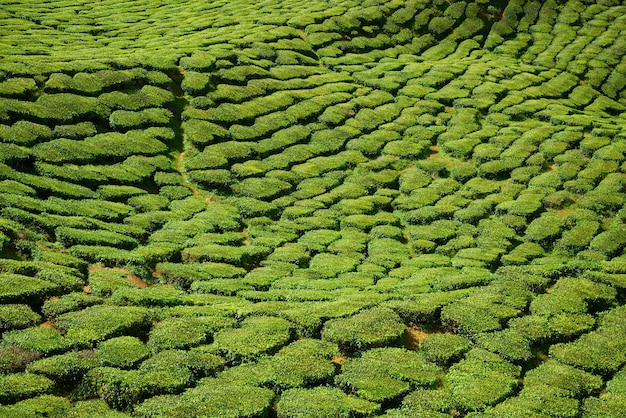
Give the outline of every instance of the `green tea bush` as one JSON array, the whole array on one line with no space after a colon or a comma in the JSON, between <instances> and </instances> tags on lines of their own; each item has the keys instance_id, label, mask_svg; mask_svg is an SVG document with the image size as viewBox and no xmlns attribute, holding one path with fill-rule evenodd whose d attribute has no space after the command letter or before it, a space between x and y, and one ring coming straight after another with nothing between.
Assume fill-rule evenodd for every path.
<instances>
[{"instance_id":1,"label":"green tea bush","mask_svg":"<svg viewBox=\"0 0 626 418\"><path fill-rule=\"evenodd\" d=\"M120 90L104 93L99 96L98 100L113 110L119 110L136 111L151 107L155 108L164 107L174 101L174 95L169 91L162 88L150 85L144 85L142 88L131 93L126 93Z\"/></svg>"},{"instance_id":2,"label":"green tea bush","mask_svg":"<svg viewBox=\"0 0 626 418\"><path fill-rule=\"evenodd\" d=\"M474 348L467 353L464 359L450 367L446 377L453 399L460 409L468 411L481 410L488 406L493 405L505 399L513 394L519 383L518 379L521 372L521 368L505 361L499 356L479 348Z\"/></svg>"},{"instance_id":3,"label":"green tea bush","mask_svg":"<svg viewBox=\"0 0 626 418\"><path fill-rule=\"evenodd\" d=\"M441 311L441 320L443 325L447 328L463 335L473 336L478 333L498 330L502 328L503 322L510 318L517 316L521 310L516 305L517 300L513 298L504 298L498 293L497 286L492 287L486 286L480 291L476 291L469 297L461 299L443 307ZM511 289L511 293L516 297L522 297L523 307L525 307L524 293L517 295L517 291Z\"/></svg>"},{"instance_id":4,"label":"green tea bush","mask_svg":"<svg viewBox=\"0 0 626 418\"><path fill-rule=\"evenodd\" d=\"M44 376L54 381L57 386L65 388L71 388L90 370L98 365L98 364L91 351L87 351L77 352L73 351L64 354L56 355L37 360L27 366L27 372Z\"/></svg>"},{"instance_id":5,"label":"green tea bush","mask_svg":"<svg viewBox=\"0 0 626 418\"><path fill-rule=\"evenodd\" d=\"M135 197L141 195L147 194L146 190L133 186L109 185L103 185L98 187L98 193L101 198L105 200L119 201L124 202L130 198Z\"/></svg>"},{"instance_id":6,"label":"green tea bush","mask_svg":"<svg viewBox=\"0 0 626 418\"><path fill-rule=\"evenodd\" d=\"M616 225L611 228L595 236L590 242L589 247L592 250L598 251L609 256L616 255L626 244L626 239L624 236L624 226Z\"/></svg>"},{"instance_id":7,"label":"green tea bush","mask_svg":"<svg viewBox=\"0 0 626 418\"><path fill-rule=\"evenodd\" d=\"M36 278L17 274L2 273L0 276L0 302L5 303L16 303L20 304L36 305L40 304L46 296L57 294L61 288L60 285Z\"/></svg>"},{"instance_id":8,"label":"green tea bush","mask_svg":"<svg viewBox=\"0 0 626 418\"><path fill-rule=\"evenodd\" d=\"M51 393L54 387L54 382L46 377L31 373L16 373L9 375L0 375L0 403L4 404L11 403L36 396Z\"/></svg>"},{"instance_id":9,"label":"green tea bush","mask_svg":"<svg viewBox=\"0 0 626 418\"><path fill-rule=\"evenodd\" d=\"M103 303L103 300L99 297L82 292L75 292L66 294L58 298L45 300L41 310L45 317L51 319L67 312L80 310L90 306Z\"/></svg>"},{"instance_id":10,"label":"green tea bush","mask_svg":"<svg viewBox=\"0 0 626 418\"><path fill-rule=\"evenodd\" d=\"M155 372L165 371L175 376L177 374L184 376L191 372L193 380L215 375L224 368L224 360L218 356L198 350L193 351L175 350L166 350L155 354L141 364L138 370L149 374Z\"/></svg>"},{"instance_id":11,"label":"green tea bush","mask_svg":"<svg viewBox=\"0 0 626 418\"><path fill-rule=\"evenodd\" d=\"M539 217L533 220L528 226L525 232L526 233L525 238L529 241L541 244L546 245L554 241L561 233L565 225L565 218L552 212L546 212Z\"/></svg>"},{"instance_id":12,"label":"green tea bush","mask_svg":"<svg viewBox=\"0 0 626 418\"><path fill-rule=\"evenodd\" d=\"M0 306L0 332L15 329L21 329L31 327L37 325L41 320L40 315L34 312L28 305L22 304L5 304Z\"/></svg>"},{"instance_id":13,"label":"green tea bush","mask_svg":"<svg viewBox=\"0 0 626 418\"><path fill-rule=\"evenodd\" d=\"M449 220L437 220L428 225L411 226L407 230L409 237L409 244L412 241L427 240L442 244L446 242L455 235L457 226L456 222Z\"/></svg>"},{"instance_id":14,"label":"green tea bush","mask_svg":"<svg viewBox=\"0 0 626 418\"><path fill-rule=\"evenodd\" d=\"M380 408L378 404L347 395L339 389L326 387L319 387L311 389L291 389L283 393L277 405L277 416L281 418L291 417L296 418L304 417L319 418L338 416L369 416L378 412Z\"/></svg>"},{"instance_id":15,"label":"green tea bush","mask_svg":"<svg viewBox=\"0 0 626 418\"><path fill-rule=\"evenodd\" d=\"M131 129L138 129L150 126L168 126L173 115L169 110L161 108L149 108L139 111L135 111L117 110L111 113L109 117L109 123L112 129L119 131L125 131Z\"/></svg>"},{"instance_id":16,"label":"green tea bush","mask_svg":"<svg viewBox=\"0 0 626 418\"><path fill-rule=\"evenodd\" d=\"M589 371L605 375L615 372L623 361L626 352L619 346L619 342L625 332L622 318L620 316L623 310L620 306L610 310L601 320L598 329L594 332L589 333L582 336L577 340L571 343L557 344L552 346L550 352L552 357L564 363L579 367Z\"/></svg>"},{"instance_id":17,"label":"green tea bush","mask_svg":"<svg viewBox=\"0 0 626 418\"><path fill-rule=\"evenodd\" d=\"M419 343L419 352L423 354L425 359L441 366L448 366L459 361L462 357L472 346L471 341L464 337L452 334L444 334L436 333L429 336Z\"/></svg>"},{"instance_id":18,"label":"green tea bush","mask_svg":"<svg viewBox=\"0 0 626 418\"><path fill-rule=\"evenodd\" d=\"M278 392L297 387L308 387L331 382L335 372L335 366L330 359L336 354L338 350L335 344L313 339L304 338L284 347L274 356L260 359L256 364L246 363L229 369L219 375L217 379L230 383L238 382L258 386L269 386Z\"/></svg>"},{"instance_id":19,"label":"green tea bush","mask_svg":"<svg viewBox=\"0 0 626 418\"><path fill-rule=\"evenodd\" d=\"M99 230L85 230L66 227L58 227L55 232L57 240L65 246L70 247L74 245L88 245L101 246L106 245L117 248L129 250L135 248L138 244L136 240L121 234L109 231Z\"/></svg>"},{"instance_id":20,"label":"green tea bush","mask_svg":"<svg viewBox=\"0 0 626 418\"><path fill-rule=\"evenodd\" d=\"M230 363L238 363L257 359L261 356L275 352L290 341L293 326L290 322L280 318L265 316L251 317L243 321L240 328L220 331L214 335L214 341L212 347L214 351L226 359Z\"/></svg>"},{"instance_id":21,"label":"green tea bush","mask_svg":"<svg viewBox=\"0 0 626 418\"><path fill-rule=\"evenodd\" d=\"M73 245L70 250L70 254L83 259L92 263L99 263L110 267L130 264L135 265L141 265L145 261L139 255L128 250L106 246L84 245Z\"/></svg>"},{"instance_id":22,"label":"green tea bush","mask_svg":"<svg viewBox=\"0 0 626 418\"><path fill-rule=\"evenodd\" d=\"M144 360L150 355L150 351L143 342L137 338L129 336L120 336L104 341L99 344L94 352L94 358L98 365L109 367L114 367L122 369L130 369L135 368L138 364Z\"/></svg>"},{"instance_id":23,"label":"green tea bush","mask_svg":"<svg viewBox=\"0 0 626 418\"><path fill-rule=\"evenodd\" d=\"M202 344L207 340L207 330L202 321L191 318L167 318L154 326L151 331L147 345L154 352L170 349L185 349Z\"/></svg>"},{"instance_id":24,"label":"green tea bush","mask_svg":"<svg viewBox=\"0 0 626 418\"><path fill-rule=\"evenodd\" d=\"M622 413L625 399L624 398L624 372L623 370L616 373L611 380L607 382L606 388L606 392L597 397L590 397L584 400L583 409L583 413L586 416L618 416Z\"/></svg>"},{"instance_id":25,"label":"green tea bush","mask_svg":"<svg viewBox=\"0 0 626 418\"><path fill-rule=\"evenodd\" d=\"M168 395L154 397L143 402L135 408L135 415L142 417L158 416L172 418L181 418L195 415L202 416L214 416L245 417L262 416L268 412L275 394L272 390L234 383L230 384L218 383L213 379L207 379L195 388L186 391L180 395Z\"/></svg>"},{"instance_id":26,"label":"green tea bush","mask_svg":"<svg viewBox=\"0 0 626 418\"><path fill-rule=\"evenodd\" d=\"M11 405L0 406L0 414L9 418L35 417L42 416L58 417L65 416L70 413L71 407L69 402L66 398L50 395L42 395L21 401Z\"/></svg>"},{"instance_id":27,"label":"green tea bush","mask_svg":"<svg viewBox=\"0 0 626 418\"><path fill-rule=\"evenodd\" d=\"M109 301L113 304L124 306L164 307L190 304L191 302L187 299L187 295L184 291L161 285L156 285L147 287L127 287L123 286L113 291L112 295L110 296Z\"/></svg>"},{"instance_id":28,"label":"green tea bush","mask_svg":"<svg viewBox=\"0 0 626 418\"><path fill-rule=\"evenodd\" d=\"M364 399L375 402L382 402L396 399L416 387L433 387L441 377L441 371L437 366L430 364L418 353L401 348L376 348L363 353L361 357L348 360L342 364L342 373L335 378L335 382L338 386L346 389Z\"/></svg>"},{"instance_id":29,"label":"green tea bush","mask_svg":"<svg viewBox=\"0 0 626 418\"><path fill-rule=\"evenodd\" d=\"M57 318L56 323L57 327L64 332L67 339L76 341L82 344L90 344L126 334L132 334L139 335L151 325L151 314L148 309L139 307L129 307L107 306L102 305L89 307L77 312L70 312L62 315Z\"/></svg>"},{"instance_id":30,"label":"green tea bush","mask_svg":"<svg viewBox=\"0 0 626 418\"><path fill-rule=\"evenodd\" d=\"M337 275L355 270L362 258L353 256L350 254L337 254L321 253L312 257L309 264L309 269L322 278L329 278L336 277Z\"/></svg>"},{"instance_id":31,"label":"green tea bush","mask_svg":"<svg viewBox=\"0 0 626 418\"><path fill-rule=\"evenodd\" d=\"M40 327L38 328L28 328L21 330L17 330L9 331L3 334L3 341L29 351L40 353L44 355L50 355L63 353L77 346L77 341L62 336L58 329L50 328Z\"/></svg>"},{"instance_id":32,"label":"green tea bush","mask_svg":"<svg viewBox=\"0 0 626 418\"><path fill-rule=\"evenodd\" d=\"M603 384L602 380L600 377L561 363L555 360L549 360L538 367L528 372L525 377L525 386L530 387L542 385L550 386L555 388L564 396L576 398L583 398L598 393Z\"/></svg>"},{"instance_id":33,"label":"green tea bush","mask_svg":"<svg viewBox=\"0 0 626 418\"><path fill-rule=\"evenodd\" d=\"M476 339L477 345L487 350L500 355L505 359L514 363L522 363L530 359L532 355L530 345L530 341L521 334L514 331L506 329L506 330L492 332L478 335Z\"/></svg>"},{"instance_id":34,"label":"green tea bush","mask_svg":"<svg viewBox=\"0 0 626 418\"><path fill-rule=\"evenodd\" d=\"M186 249L182 251L182 257L184 262L220 262L242 267L246 267L254 265L271 253L271 249L259 246L230 246L214 244L206 244Z\"/></svg>"},{"instance_id":35,"label":"green tea bush","mask_svg":"<svg viewBox=\"0 0 626 418\"><path fill-rule=\"evenodd\" d=\"M110 407L124 411L131 410L134 405L147 398L157 395L166 393L179 392L190 384L193 379L192 374L188 371L180 369L175 371L165 370L158 372L146 372L139 370L124 370L108 367L98 367L89 371L85 376L78 390L86 395L95 395L105 400Z\"/></svg>"},{"instance_id":36,"label":"green tea bush","mask_svg":"<svg viewBox=\"0 0 626 418\"><path fill-rule=\"evenodd\" d=\"M14 143L20 145L31 146L39 142L43 142L53 138L53 131L48 126L24 120L18 120L10 128L4 124L2 130L0 130L1 134L2 142Z\"/></svg>"},{"instance_id":37,"label":"green tea bush","mask_svg":"<svg viewBox=\"0 0 626 418\"><path fill-rule=\"evenodd\" d=\"M243 276L246 272L243 268L221 263L212 263L208 262L200 263L189 263L185 264L168 262L163 262L156 265L156 270L159 275L159 279L163 283L176 285L186 289L196 280L204 280L217 277L231 278Z\"/></svg>"},{"instance_id":38,"label":"green tea bush","mask_svg":"<svg viewBox=\"0 0 626 418\"><path fill-rule=\"evenodd\" d=\"M288 193L292 188L291 184L281 180L266 177L262 178L248 178L231 186L233 192L239 195L255 198L261 200L272 200Z\"/></svg>"},{"instance_id":39,"label":"green tea bush","mask_svg":"<svg viewBox=\"0 0 626 418\"><path fill-rule=\"evenodd\" d=\"M399 344L401 338L404 331L405 327L400 318L396 313L386 308L373 308L361 312L348 318L334 319L326 322L322 331L322 339L337 343L342 351L347 352L352 352L361 351L369 348L376 347Z\"/></svg>"}]
</instances>

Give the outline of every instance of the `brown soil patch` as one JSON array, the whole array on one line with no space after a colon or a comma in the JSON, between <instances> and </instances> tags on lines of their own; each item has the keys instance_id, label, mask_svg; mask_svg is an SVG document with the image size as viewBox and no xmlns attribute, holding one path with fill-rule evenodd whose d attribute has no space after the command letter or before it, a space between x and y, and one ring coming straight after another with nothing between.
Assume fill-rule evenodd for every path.
<instances>
[{"instance_id":1,"label":"brown soil patch","mask_svg":"<svg viewBox=\"0 0 626 418\"><path fill-rule=\"evenodd\" d=\"M431 335L436 334L447 333L449 332L437 326L427 329L417 326L416 326L406 328L403 336L404 344L407 349L413 350L417 350L421 341L427 338Z\"/></svg>"},{"instance_id":2,"label":"brown soil patch","mask_svg":"<svg viewBox=\"0 0 626 418\"><path fill-rule=\"evenodd\" d=\"M249 232L248 228L244 228L242 232L243 237L243 241L242 241L244 245L248 246L251 244L249 238Z\"/></svg>"},{"instance_id":3,"label":"brown soil patch","mask_svg":"<svg viewBox=\"0 0 626 418\"><path fill-rule=\"evenodd\" d=\"M555 211L556 214L563 217L567 217L572 210L573 209L563 209Z\"/></svg>"},{"instance_id":4,"label":"brown soil patch","mask_svg":"<svg viewBox=\"0 0 626 418\"><path fill-rule=\"evenodd\" d=\"M91 291L90 286L87 285L83 287L83 292L86 293L91 294Z\"/></svg>"},{"instance_id":5,"label":"brown soil patch","mask_svg":"<svg viewBox=\"0 0 626 418\"><path fill-rule=\"evenodd\" d=\"M56 326L53 321L47 321L40 324L41 329L42 328L56 328Z\"/></svg>"},{"instance_id":6,"label":"brown soil patch","mask_svg":"<svg viewBox=\"0 0 626 418\"><path fill-rule=\"evenodd\" d=\"M348 357L344 356L333 356L332 358L332 362L337 365L342 365Z\"/></svg>"},{"instance_id":7,"label":"brown soil patch","mask_svg":"<svg viewBox=\"0 0 626 418\"><path fill-rule=\"evenodd\" d=\"M127 278L129 282L137 287L142 288L146 288L151 286L152 285L147 283L137 276L131 273Z\"/></svg>"}]
</instances>

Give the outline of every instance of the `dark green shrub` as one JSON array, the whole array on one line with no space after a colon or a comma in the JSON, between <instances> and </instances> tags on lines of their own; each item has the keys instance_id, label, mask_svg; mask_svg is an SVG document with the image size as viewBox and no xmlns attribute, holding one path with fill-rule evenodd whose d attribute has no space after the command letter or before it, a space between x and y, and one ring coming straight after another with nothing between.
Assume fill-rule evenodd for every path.
<instances>
[{"instance_id":1,"label":"dark green shrub","mask_svg":"<svg viewBox=\"0 0 626 418\"><path fill-rule=\"evenodd\" d=\"M148 374L153 373L157 374L164 371L174 376L178 374L182 377L191 372L193 379L198 379L209 376L212 376L223 369L225 360L218 356L198 350L193 351L173 350L166 350L158 353L143 362L139 368L140 371Z\"/></svg>"},{"instance_id":2,"label":"dark green shrub","mask_svg":"<svg viewBox=\"0 0 626 418\"><path fill-rule=\"evenodd\" d=\"M282 348L275 356L262 358L256 364L246 363L228 369L219 375L218 379L229 383L240 382L238 383L262 386L269 386L278 391L299 387L308 387L331 382L335 372L335 366L331 361L332 356L337 354L337 345L330 343L304 338Z\"/></svg>"},{"instance_id":3,"label":"dark green shrub","mask_svg":"<svg viewBox=\"0 0 626 418\"><path fill-rule=\"evenodd\" d=\"M26 350L39 353L46 355L59 354L65 352L78 345L76 341L62 336L58 329L53 328L40 327L36 328L28 328L20 330L9 331L3 334L3 342L14 345Z\"/></svg>"},{"instance_id":4,"label":"dark green shrub","mask_svg":"<svg viewBox=\"0 0 626 418\"><path fill-rule=\"evenodd\" d=\"M290 341L293 326L290 322L280 318L265 316L251 317L243 321L240 328L223 330L218 332L214 335L214 341L211 349L222 356L230 363L236 363L248 361L256 359L263 355L275 352Z\"/></svg>"},{"instance_id":5,"label":"dark green shrub","mask_svg":"<svg viewBox=\"0 0 626 418\"><path fill-rule=\"evenodd\" d=\"M77 418L101 417L112 418L128 418L130 415L111 409L104 400L100 399L92 399L94 400L80 401L73 403L72 408L67 413L66 417Z\"/></svg>"},{"instance_id":6,"label":"dark green shrub","mask_svg":"<svg viewBox=\"0 0 626 418\"><path fill-rule=\"evenodd\" d=\"M56 239L66 247L70 247L74 245L88 245L101 246L106 245L117 248L124 249L133 249L139 244L135 239L115 232L102 230L88 230L65 227L60 227L55 230Z\"/></svg>"},{"instance_id":7,"label":"dark green shrub","mask_svg":"<svg viewBox=\"0 0 626 418\"><path fill-rule=\"evenodd\" d=\"M487 350L500 355L507 360L516 363L521 363L530 359L532 355L531 351L530 342L523 334L507 329L505 330L492 332L478 335L476 339L477 345Z\"/></svg>"},{"instance_id":8,"label":"dark green shrub","mask_svg":"<svg viewBox=\"0 0 626 418\"><path fill-rule=\"evenodd\" d=\"M408 228L409 241L426 240L442 244L446 242L454 236L456 232L457 224L456 222L449 220L437 220L428 225L412 226Z\"/></svg>"},{"instance_id":9,"label":"dark green shrub","mask_svg":"<svg viewBox=\"0 0 626 418\"><path fill-rule=\"evenodd\" d=\"M625 392L626 394L624 379L625 373L623 370L616 373L606 386L606 392L601 394L599 397L590 397L584 400L583 411L584 416L595 417L604 417L619 416L623 413L626 399L624 397Z\"/></svg>"},{"instance_id":10,"label":"dark green shrub","mask_svg":"<svg viewBox=\"0 0 626 418\"><path fill-rule=\"evenodd\" d=\"M423 354L426 359L441 366L447 366L460 360L465 353L472 347L471 341L459 335L434 333L419 343L419 352Z\"/></svg>"},{"instance_id":11,"label":"dark green shrub","mask_svg":"<svg viewBox=\"0 0 626 418\"><path fill-rule=\"evenodd\" d=\"M322 331L322 339L337 343L342 351L347 352L361 351L369 348L376 347L399 344L405 327L400 318L396 313L386 308L373 308L361 312L348 318L334 319L326 322Z\"/></svg>"},{"instance_id":12,"label":"dark green shrub","mask_svg":"<svg viewBox=\"0 0 626 418\"><path fill-rule=\"evenodd\" d=\"M154 325L150 333L150 337L147 344L150 349L155 352L170 349L187 349L190 347L199 345L203 343L207 340L208 332L207 327L200 320L193 318L168 318Z\"/></svg>"},{"instance_id":13,"label":"dark green shrub","mask_svg":"<svg viewBox=\"0 0 626 418\"><path fill-rule=\"evenodd\" d=\"M141 335L151 324L151 314L148 309L139 307L130 307L108 306L101 305L89 307L81 311L65 313L57 318L56 323L57 327L64 332L67 339L77 341L83 344L91 344L121 335L128 334Z\"/></svg>"},{"instance_id":14,"label":"dark green shrub","mask_svg":"<svg viewBox=\"0 0 626 418\"><path fill-rule=\"evenodd\" d=\"M572 343L558 344L551 347L550 355L559 361L591 371L603 374L609 374L615 372L620 366L626 357L626 352L619 343L626 333L626 328L623 323L623 311L622 306L611 310L601 318L600 324L596 331L584 335Z\"/></svg>"},{"instance_id":15,"label":"dark green shrub","mask_svg":"<svg viewBox=\"0 0 626 418\"><path fill-rule=\"evenodd\" d=\"M25 370L26 365L41 357L42 353L23 348L18 345L11 344L6 342L0 343L0 374L9 374Z\"/></svg>"},{"instance_id":16,"label":"dark green shrub","mask_svg":"<svg viewBox=\"0 0 626 418\"><path fill-rule=\"evenodd\" d=\"M280 418L302 418L306 417L315 418L323 418L339 416L353 417L364 416L369 416L377 413L381 407L377 404L348 395L336 388L320 387L311 389L291 389L283 393L277 405L277 416Z\"/></svg>"},{"instance_id":17,"label":"dark green shrub","mask_svg":"<svg viewBox=\"0 0 626 418\"><path fill-rule=\"evenodd\" d=\"M396 399L416 387L433 387L441 377L441 368L429 363L419 354L402 348L378 348L364 352L361 357L348 360L342 364L342 373L335 378L335 383L340 387L346 389L364 399L375 402L383 402Z\"/></svg>"},{"instance_id":18,"label":"dark green shrub","mask_svg":"<svg viewBox=\"0 0 626 418\"><path fill-rule=\"evenodd\" d=\"M493 405L505 399L513 394L519 383L520 368L505 361L499 356L479 348L474 348L466 354L464 359L452 366L446 376L447 381L455 403L461 410L472 411L481 410L488 406Z\"/></svg>"},{"instance_id":19,"label":"dark green shrub","mask_svg":"<svg viewBox=\"0 0 626 418\"><path fill-rule=\"evenodd\" d=\"M551 359L526 374L524 383L526 387L542 386L542 385L554 387L564 396L576 398L583 398L593 394L598 393L603 384L602 380L600 377L561 363Z\"/></svg>"},{"instance_id":20,"label":"dark green shrub","mask_svg":"<svg viewBox=\"0 0 626 418\"><path fill-rule=\"evenodd\" d=\"M122 369L129 369L133 368L150 355L150 351L139 338L128 336L122 336L109 339L100 343L97 347L94 353L95 359L99 365L109 367L114 367Z\"/></svg>"},{"instance_id":21,"label":"dark green shrub","mask_svg":"<svg viewBox=\"0 0 626 418\"><path fill-rule=\"evenodd\" d=\"M146 287L126 287L124 286L113 291L109 301L114 304L126 306L164 307L190 304L191 302L186 298L187 294L181 290L162 285L157 285Z\"/></svg>"},{"instance_id":22,"label":"dark green shrub","mask_svg":"<svg viewBox=\"0 0 626 418\"><path fill-rule=\"evenodd\" d=\"M40 323L41 317L31 309L28 305L20 304L5 304L0 306L0 332L15 329L21 329L34 326Z\"/></svg>"},{"instance_id":23,"label":"dark green shrub","mask_svg":"<svg viewBox=\"0 0 626 418\"><path fill-rule=\"evenodd\" d=\"M31 373L16 373L8 375L0 375L0 403L4 404L11 403L39 395L50 393L54 387L54 382L46 377Z\"/></svg>"},{"instance_id":24,"label":"dark green shrub","mask_svg":"<svg viewBox=\"0 0 626 418\"><path fill-rule=\"evenodd\" d=\"M44 302L42 309L42 313L49 319L54 318L64 313L79 310L94 305L104 303L101 298L82 292L73 292L54 299L49 299Z\"/></svg>"},{"instance_id":25,"label":"dark green shrub","mask_svg":"<svg viewBox=\"0 0 626 418\"><path fill-rule=\"evenodd\" d=\"M41 303L46 296L58 293L62 286L38 278L15 274L2 273L0 276L0 303L25 303L31 305L37 305Z\"/></svg>"},{"instance_id":26,"label":"dark green shrub","mask_svg":"<svg viewBox=\"0 0 626 418\"><path fill-rule=\"evenodd\" d=\"M554 241L561 233L565 225L565 221L564 217L552 212L546 212L541 216L533 220L528 226L526 230L526 239L530 241L539 243L545 245L547 245Z\"/></svg>"},{"instance_id":27,"label":"dark green shrub","mask_svg":"<svg viewBox=\"0 0 626 418\"><path fill-rule=\"evenodd\" d=\"M173 284L177 285L183 288L188 288L195 280L205 280L218 277L229 278L233 278L242 276L247 272L242 268L233 266L228 264L216 263L190 263L186 264L166 262L156 264L156 271L160 274L159 279L162 283Z\"/></svg>"},{"instance_id":28,"label":"dark green shrub","mask_svg":"<svg viewBox=\"0 0 626 418\"><path fill-rule=\"evenodd\" d=\"M131 410L133 406L146 398L160 394L178 392L188 386L193 381L193 375L188 371L183 369L171 370L163 370L155 372L136 370L124 370L108 367L98 367L89 371L81 383L82 387L78 388L79 392L89 396L96 395L105 400L110 407L120 410Z\"/></svg>"},{"instance_id":29,"label":"dark green shrub","mask_svg":"<svg viewBox=\"0 0 626 418\"><path fill-rule=\"evenodd\" d=\"M59 387L68 388L72 387L90 370L98 365L98 364L91 351L85 351L83 352L70 352L37 360L27 366L27 372L34 373L47 377L56 383Z\"/></svg>"},{"instance_id":30,"label":"dark green shrub","mask_svg":"<svg viewBox=\"0 0 626 418\"><path fill-rule=\"evenodd\" d=\"M148 417L157 416L171 418L180 418L194 416L220 416L241 418L263 416L268 412L275 394L272 390L234 383L230 384L216 381L215 379L205 379L197 387L188 390L179 396L172 395L158 396L147 400L135 408L135 415L141 417Z\"/></svg>"},{"instance_id":31,"label":"dark green shrub","mask_svg":"<svg viewBox=\"0 0 626 418\"><path fill-rule=\"evenodd\" d=\"M52 417L66 417L70 413L71 407L68 399L57 396L49 395L41 395L18 402L12 405L0 406L0 413L3 417L10 418L35 418L43 416Z\"/></svg>"}]
</instances>

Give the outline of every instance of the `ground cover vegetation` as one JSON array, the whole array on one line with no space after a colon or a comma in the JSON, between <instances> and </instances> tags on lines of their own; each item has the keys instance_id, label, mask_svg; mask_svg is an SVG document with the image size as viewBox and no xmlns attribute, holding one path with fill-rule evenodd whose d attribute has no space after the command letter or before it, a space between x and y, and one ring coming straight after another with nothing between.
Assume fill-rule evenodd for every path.
<instances>
[{"instance_id":1,"label":"ground cover vegetation","mask_svg":"<svg viewBox=\"0 0 626 418\"><path fill-rule=\"evenodd\" d=\"M0 6L0 416L7 417L459 417L624 417L626 402L626 6L618 0L466 0L297 0L252 2L247 0L15 1Z\"/></svg>"}]
</instances>

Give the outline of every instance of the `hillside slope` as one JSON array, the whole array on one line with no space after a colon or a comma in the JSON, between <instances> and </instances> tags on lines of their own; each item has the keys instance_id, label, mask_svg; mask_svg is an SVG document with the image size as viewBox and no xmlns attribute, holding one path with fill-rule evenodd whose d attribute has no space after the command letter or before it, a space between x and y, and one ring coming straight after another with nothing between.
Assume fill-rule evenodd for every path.
<instances>
[{"instance_id":1,"label":"hillside slope","mask_svg":"<svg viewBox=\"0 0 626 418\"><path fill-rule=\"evenodd\" d=\"M336 417L340 416L437 417L619 417L626 408L625 290L626 286L626 7L618 1L320 1L61 1L35 2L13 0L0 9L0 416L145 417Z\"/></svg>"}]
</instances>

